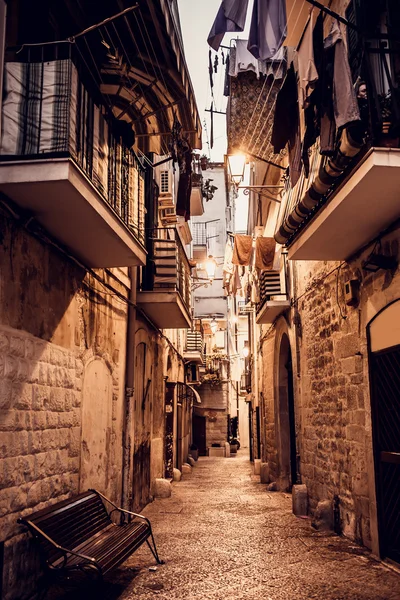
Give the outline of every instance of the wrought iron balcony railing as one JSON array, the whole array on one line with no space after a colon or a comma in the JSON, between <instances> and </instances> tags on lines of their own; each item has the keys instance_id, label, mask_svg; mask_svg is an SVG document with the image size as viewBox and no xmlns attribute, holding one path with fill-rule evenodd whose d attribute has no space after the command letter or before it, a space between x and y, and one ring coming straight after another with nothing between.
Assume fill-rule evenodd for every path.
<instances>
[{"instance_id":1,"label":"wrought iron balcony railing","mask_svg":"<svg viewBox=\"0 0 400 600\"><path fill-rule=\"evenodd\" d=\"M120 133L126 124L115 120L101 103L101 98L94 100L88 90L87 81L82 75L83 68L75 58L48 59L50 50L35 48L34 58L24 50L20 55L25 62L5 62L4 95L2 117L3 125L0 152L0 163L24 160L30 165L46 160L53 161L71 159L102 199L128 228L138 241L144 246L144 180L142 167L136 156L122 140Z\"/></svg>"},{"instance_id":2,"label":"wrought iron balcony railing","mask_svg":"<svg viewBox=\"0 0 400 600\"><path fill-rule=\"evenodd\" d=\"M173 291L179 294L185 306L186 310L190 313L191 301L191 272L189 263L182 243L176 229L172 227L166 228L157 228L153 229L148 232L147 244L148 254L146 266L143 271L142 291L164 292Z\"/></svg>"}]
</instances>

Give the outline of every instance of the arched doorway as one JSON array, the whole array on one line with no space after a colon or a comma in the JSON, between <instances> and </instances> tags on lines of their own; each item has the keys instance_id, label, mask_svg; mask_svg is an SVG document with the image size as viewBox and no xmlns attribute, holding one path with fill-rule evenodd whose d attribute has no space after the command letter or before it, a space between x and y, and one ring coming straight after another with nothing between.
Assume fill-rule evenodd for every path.
<instances>
[{"instance_id":1,"label":"arched doorway","mask_svg":"<svg viewBox=\"0 0 400 600\"><path fill-rule=\"evenodd\" d=\"M298 470L297 460L295 418L292 357L289 339L286 333L281 336L278 359L278 374L276 423L277 429L278 448L279 458L279 480L278 482L280 489L291 489L292 485L296 484L298 478L297 474Z\"/></svg>"},{"instance_id":2,"label":"arched doorway","mask_svg":"<svg viewBox=\"0 0 400 600\"><path fill-rule=\"evenodd\" d=\"M150 500L150 454L151 432L151 384L152 378L151 373L152 367L147 344L143 342L139 342L136 347L135 372L135 411L134 434L134 483L133 481L134 509L139 510L145 506Z\"/></svg>"},{"instance_id":3,"label":"arched doorway","mask_svg":"<svg viewBox=\"0 0 400 600\"><path fill-rule=\"evenodd\" d=\"M80 491L85 491L90 488L96 489L108 496L113 496L112 492L109 488L110 482L110 464L112 429L112 380L110 371L102 359L96 358L87 364L84 374L82 397L82 446L80 472Z\"/></svg>"},{"instance_id":4,"label":"arched doorway","mask_svg":"<svg viewBox=\"0 0 400 600\"><path fill-rule=\"evenodd\" d=\"M397 300L383 309L371 322L368 327L369 357L373 440L374 452L376 492L377 503L380 553L382 558L389 558L400 563L400 300Z\"/></svg>"}]
</instances>

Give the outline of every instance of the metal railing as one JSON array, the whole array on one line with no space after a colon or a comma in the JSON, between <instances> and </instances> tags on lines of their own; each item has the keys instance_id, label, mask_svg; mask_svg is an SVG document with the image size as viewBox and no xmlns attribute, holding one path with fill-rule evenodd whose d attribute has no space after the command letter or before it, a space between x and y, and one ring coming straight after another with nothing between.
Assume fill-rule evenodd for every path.
<instances>
[{"instance_id":1,"label":"metal railing","mask_svg":"<svg viewBox=\"0 0 400 600\"><path fill-rule=\"evenodd\" d=\"M198 246L207 246L207 235L206 224L204 223L193 223L192 227L192 231L193 245Z\"/></svg>"},{"instance_id":2,"label":"metal railing","mask_svg":"<svg viewBox=\"0 0 400 600\"><path fill-rule=\"evenodd\" d=\"M301 231L303 226L312 219L329 198L334 194L344 179L350 175L371 147L400 148L400 89L397 84L400 78L400 50L396 37L383 31L378 38L370 34L366 43L364 35L348 27L348 55L360 111L360 120L338 132L335 148L330 156L321 156L319 138L309 152L310 171L308 178L303 171L294 189L288 184L281 208L276 239L280 243L289 245ZM354 10L355 3L350 3L346 16L361 29L368 21L366 3ZM390 15L382 15L382 22L390 22Z\"/></svg>"},{"instance_id":3,"label":"metal railing","mask_svg":"<svg viewBox=\"0 0 400 600\"><path fill-rule=\"evenodd\" d=\"M171 227L165 228L157 228L151 229L148 233L147 244L148 254L146 266L143 271L142 291L177 291L180 295L189 313L190 312L191 302L191 272L188 259L176 228Z\"/></svg>"},{"instance_id":4,"label":"metal railing","mask_svg":"<svg viewBox=\"0 0 400 600\"><path fill-rule=\"evenodd\" d=\"M202 354L204 353L204 341L203 336L200 331L186 330L186 336L185 351L190 352L198 352Z\"/></svg>"},{"instance_id":5,"label":"metal railing","mask_svg":"<svg viewBox=\"0 0 400 600\"><path fill-rule=\"evenodd\" d=\"M91 182L99 194L131 231L141 244L145 244L144 225L144 180L142 167L136 156L122 140L120 133L122 125L101 104L101 98L94 99L89 91L87 74L76 56L72 56L72 51L57 54L57 47L35 47L34 52L26 49L17 55L18 61L5 63L4 72L3 131L14 132L10 135L4 135L0 151L0 160L70 158Z\"/></svg>"}]
</instances>

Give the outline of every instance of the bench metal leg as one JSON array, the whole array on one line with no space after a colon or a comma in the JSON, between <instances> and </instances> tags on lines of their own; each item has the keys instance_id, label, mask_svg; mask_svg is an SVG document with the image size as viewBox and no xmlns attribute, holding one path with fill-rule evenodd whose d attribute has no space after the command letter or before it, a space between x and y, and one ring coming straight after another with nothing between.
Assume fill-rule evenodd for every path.
<instances>
[{"instance_id":1,"label":"bench metal leg","mask_svg":"<svg viewBox=\"0 0 400 600\"><path fill-rule=\"evenodd\" d=\"M150 544L149 539L148 537L146 540L146 542L152 553L158 564L165 564L163 560L160 559L158 554L154 538L152 531L151 530L150 536L152 541L152 545Z\"/></svg>"}]
</instances>

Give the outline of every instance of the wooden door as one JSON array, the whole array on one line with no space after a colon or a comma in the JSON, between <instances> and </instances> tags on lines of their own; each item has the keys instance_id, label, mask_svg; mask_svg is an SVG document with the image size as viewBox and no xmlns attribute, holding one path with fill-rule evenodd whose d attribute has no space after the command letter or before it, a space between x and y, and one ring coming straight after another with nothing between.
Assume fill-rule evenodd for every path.
<instances>
[{"instance_id":1,"label":"wooden door","mask_svg":"<svg viewBox=\"0 0 400 600\"><path fill-rule=\"evenodd\" d=\"M139 510L145 506L150 500L150 451L151 429L151 365L147 355L148 353L147 345L144 343L139 343L136 348L135 373L135 412L134 435L134 463L133 500L134 510Z\"/></svg>"},{"instance_id":2,"label":"wooden door","mask_svg":"<svg viewBox=\"0 0 400 600\"><path fill-rule=\"evenodd\" d=\"M382 558L390 558L400 564L400 345L392 348L372 353L370 362L372 385L374 445L375 457L377 498L379 522L380 549Z\"/></svg>"},{"instance_id":3,"label":"wooden door","mask_svg":"<svg viewBox=\"0 0 400 600\"><path fill-rule=\"evenodd\" d=\"M206 456L207 452L206 437L206 417L194 414L192 418L193 438L193 442L198 448L200 456Z\"/></svg>"}]
</instances>

